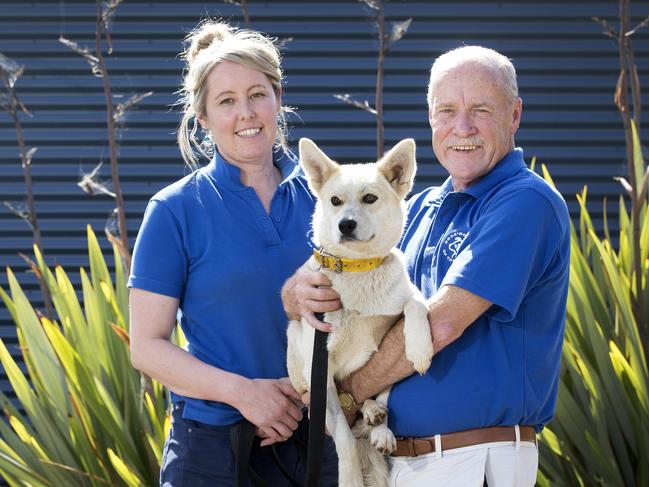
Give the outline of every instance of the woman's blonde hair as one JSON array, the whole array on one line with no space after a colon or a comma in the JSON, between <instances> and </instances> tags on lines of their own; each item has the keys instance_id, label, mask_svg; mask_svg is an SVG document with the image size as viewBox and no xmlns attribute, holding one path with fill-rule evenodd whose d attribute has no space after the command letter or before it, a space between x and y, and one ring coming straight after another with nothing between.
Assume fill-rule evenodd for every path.
<instances>
[{"instance_id":1,"label":"woman's blonde hair","mask_svg":"<svg viewBox=\"0 0 649 487\"><path fill-rule=\"evenodd\" d=\"M209 158L213 156L213 142L208 134L200 140L197 136L199 129L198 117L205 115L207 88L205 83L208 75L214 66L225 61L234 62L254 69L264 74L269 80L277 96L281 91L283 77L280 54L272 39L256 31L234 28L223 22L210 20L198 25L186 38L187 47L182 54L186 64L182 89L178 92L182 95L177 103L183 107L183 115L179 126L177 138L183 159L193 169L198 166L197 152ZM286 122L285 115L286 107L280 107L277 123L278 131L276 144L285 149L285 138Z\"/></svg>"}]
</instances>

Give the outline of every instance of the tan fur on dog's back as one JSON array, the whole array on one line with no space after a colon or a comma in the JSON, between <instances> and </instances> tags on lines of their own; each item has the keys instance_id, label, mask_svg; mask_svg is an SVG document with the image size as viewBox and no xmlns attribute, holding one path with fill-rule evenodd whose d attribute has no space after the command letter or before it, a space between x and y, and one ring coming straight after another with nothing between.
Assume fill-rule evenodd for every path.
<instances>
[{"instance_id":1,"label":"tan fur on dog's back","mask_svg":"<svg viewBox=\"0 0 649 487\"><path fill-rule=\"evenodd\" d=\"M389 389L383 392L374 400L367 400L362 407L363 417L350 429L339 403L335 381L343 379L364 365L378 348L381 340L401 314L405 314L404 331L407 357L418 372L423 373L429 367L433 352L426 303L417 288L409 281L401 252L394 248L400 238L405 221L404 197L411 189L416 168L414 140L407 139L399 143L379 163L341 166L332 161L308 139L300 140L300 158L312 190L318 198L313 220L314 242L329 253L347 259L386 257L379 267L362 272L337 272L322 268L312 256L308 266L327 275L341 298L342 309L325 314L325 321L335 325L334 331L329 335L327 345L329 351L326 420L327 428L334 440L339 458L339 486L344 487L382 487L388 484L388 468L383 453L394 449L394 436L387 427L386 408ZM304 320L290 322L288 332L288 370L293 385L301 394L309 389L314 333L314 329ZM354 220L355 227L352 235L342 235L339 222ZM368 424L368 418L378 418L377 424Z\"/></svg>"}]
</instances>

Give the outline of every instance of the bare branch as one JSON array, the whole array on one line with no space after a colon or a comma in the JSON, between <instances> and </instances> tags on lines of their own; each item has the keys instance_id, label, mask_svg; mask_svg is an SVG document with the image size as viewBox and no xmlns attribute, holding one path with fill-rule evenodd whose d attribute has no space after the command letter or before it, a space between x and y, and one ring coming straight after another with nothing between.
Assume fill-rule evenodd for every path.
<instances>
[{"instance_id":1,"label":"bare branch","mask_svg":"<svg viewBox=\"0 0 649 487\"><path fill-rule=\"evenodd\" d=\"M590 18L604 27L603 34L605 35L612 38L617 41L618 36L617 32L614 28L610 26L608 22L604 19L595 16Z\"/></svg>"},{"instance_id":2,"label":"bare branch","mask_svg":"<svg viewBox=\"0 0 649 487\"><path fill-rule=\"evenodd\" d=\"M24 66L21 65L9 58L0 53L0 76L4 79L6 84L9 89L13 88L17 80L22 74L24 70Z\"/></svg>"},{"instance_id":3,"label":"bare branch","mask_svg":"<svg viewBox=\"0 0 649 487\"><path fill-rule=\"evenodd\" d=\"M20 65L16 62L0 53L0 78L2 81L0 88L4 88L0 93L0 108L10 114L16 121L17 117L17 107L31 118L32 114L27 109L16 93L15 88L15 84L24 71L24 66Z\"/></svg>"},{"instance_id":4,"label":"bare branch","mask_svg":"<svg viewBox=\"0 0 649 487\"><path fill-rule=\"evenodd\" d=\"M634 28L631 30L625 33L625 37L629 37L633 35L639 30L648 25L649 25L649 16L646 18Z\"/></svg>"},{"instance_id":5,"label":"bare branch","mask_svg":"<svg viewBox=\"0 0 649 487\"><path fill-rule=\"evenodd\" d=\"M119 212L117 208L114 208L110 213L106 220L105 224L104 229L106 235L111 235L119 239ZM119 247L123 247L123 245Z\"/></svg>"},{"instance_id":6,"label":"bare branch","mask_svg":"<svg viewBox=\"0 0 649 487\"><path fill-rule=\"evenodd\" d=\"M102 77L102 73L98 58L94 55L86 48L82 48L75 42L61 36L58 41L60 42L75 52L83 57L88 63L91 67L92 72L94 76L98 77Z\"/></svg>"},{"instance_id":7,"label":"bare branch","mask_svg":"<svg viewBox=\"0 0 649 487\"><path fill-rule=\"evenodd\" d=\"M117 8L122 2L124 0L109 0L104 2L102 12L102 20L107 30L109 29L109 25L114 15Z\"/></svg>"},{"instance_id":8,"label":"bare branch","mask_svg":"<svg viewBox=\"0 0 649 487\"><path fill-rule=\"evenodd\" d=\"M15 83L22 74L24 67L0 53L0 77L7 93L0 93L0 107L8 112L13 121L17 139L22 169L25 182L27 203L20 206L14 206L7 202L4 203L10 210L20 218L26 221L30 227L34 238L34 246L44 255L41 243L41 236L34 199L31 171L32 160L37 148L26 149L23 131L18 113L18 109L31 117L31 114L17 95L15 88ZM42 294L48 317L51 319L53 315L51 296L48 288L42 277L37 273Z\"/></svg>"},{"instance_id":9,"label":"bare branch","mask_svg":"<svg viewBox=\"0 0 649 487\"><path fill-rule=\"evenodd\" d=\"M106 187L103 181L99 180L99 172L103 164L103 160L95 167L91 173L83 174L80 180L77 184L83 191L93 196L101 193L106 194L114 198L116 195Z\"/></svg>"},{"instance_id":10,"label":"bare branch","mask_svg":"<svg viewBox=\"0 0 649 487\"><path fill-rule=\"evenodd\" d=\"M364 3L371 8L375 10L379 10L381 7L381 1L379 0L358 0Z\"/></svg>"},{"instance_id":11,"label":"bare branch","mask_svg":"<svg viewBox=\"0 0 649 487\"><path fill-rule=\"evenodd\" d=\"M7 201L4 201L4 205L15 215L26 222L32 228L32 220L30 217L30 213L25 203L19 203L13 204Z\"/></svg>"},{"instance_id":12,"label":"bare branch","mask_svg":"<svg viewBox=\"0 0 649 487\"><path fill-rule=\"evenodd\" d=\"M631 186L627 180L623 177L614 177L613 179L621 184L625 191L627 191L631 195L633 191Z\"/></svg>"},{"instance_id":13,"label":"bare branch","mask_svg":"<svg viewBox=\"0 0 649 487\"><path fill-rule=\"evenodd\" d=\"M117 152L116 127L113 111L114 111L113 97L110 85L110 81L102 49L102 40L104 36L110 47L110 35L103 21L102 14L102 0L96 0L97 7L95 37L95 53L98 59L98 65L102 75L102 84L106 107L106 117L110 155L111 169L111 179L113 192L108 193L106 187L100 184L96 189L114 197L117 207L118 222L120 239L123 241L124 247L128 249L128 235L124 200L119 177L119 164ZM130 266L130 258L125 260L128 269Z\"/></svg>"},{"instance_id":14,"label":"bare branch","mask_svg":"<svg viewBox=\"0 0 649 487\"><path fill-rule=\"evenodd\" d=\"M30 166L34 154L37 152L38 148L36 147L31 147L27 152L25 156L25 159L24 163L26 166Z\"/></svg>"},{"instance_id":15,"label":"bare branch","mask_svg":"<svg viewBox=\"0 0 649 487\"><path fill-rule=\"evenodd\" d=\"M130 98L126 101L122 103L116 105L113 114L113 118L116 123L122 123L125 121L126 113L129 110L133 108L140 102L147 97L152 95L154 91L150 91L145 93L135 95Z\"/></svg>"},{"instance_id":16,"label":"bare branch","mask_svg":"<svg viewBox=\"0 0 649 487\"><path fill-rule=\"evenodd\" d=\"M250 28L250 18L247 0L235 1L237 0L224 0L224 3L235 5L241 8L244 19L244 24L246 28Z\"/></svg>"},{"instance_id":17,"label":"bare branch","mask_svg":"<svg viewBox=\"0 0 649 487\"><path fill-rule=\"evenodd\" d=\"M402 38L406 34L409 27L413 19L409 17L407 20L400 22L396 22L392 24L392 31L389 38L389 43L393 44Z\"/></svg>"},{"instance_id":18,"label":"bare branch","mask_svg":"<svg viewBox=\"0 0 649 487\"><path fill-rule=\"evenodd\" d=\"M355 106L375 115L377 114L377 111L371 106L367 100L362 102L355 100L348 94L334 94L333 96L338 99L345 103Z\"/></svg>"},{"instance_id":19,"label":"bare branch","mask_svg":"<svg viewBox=\"0 0 649 487\"><path fill-rule=\"evenodd\" d=\"M30 268L33 273L35 274L39 281L42 281L42 274L38 265L35 261L25 254L19 252L18 254L25 262ZM36 311L40 318L42 315L37 309Z\"/></svg>"},{"instance_id":20,"label":"bare branch","mask_svg":"<svg viewBox=\"0 0 649 487\"><path fill-rule=\"evenodd\" d=\"M118 226L116 223L117 215L116 217L117 209L114 209L110 217L107 221L104 231L107 238L111 244L116 246L120 254L125 261L129 263L130 268L130 260L131 258L128 249L125 248L123 243L120 239L118 233ZM110 220L111 225L107 224Z\"/></svg>"},{"instance_id":21,"label":"bare branch","mask_svg":"<svg viewBox=\"0 0 649 487\"><path fill-rule=\"evenodd\" d=\"M107 52L110 56L113 50L112 46L111 23L117 7L123 0L110 0L106 1L98 0L98 6L101 8L101 13L98 12L97 27L100 31L100 35L104 35L108 47ZM100 1L102 5L99 5Z\"/></svg>"},{"instance_id":22,"label":"bare branch","mask_svg":"<svg viewBox=\"0 0 649 487\"><path fill-rule=\"evenodd\" d=\"M614 95L614 102L617 107L621 113L626 113L626 108L622 100L624 92L625 83L626 75L626 70L621 70L617 81L615 90Z\"/></svg>"},{"instance_id":23,"label":"bare branch","mask_svg":"<svg viewBox=\"0 0 649 487\"><path fill-rule=\"evenodd\" d=\"M14 93L14 97L16 101L22 112L23 112L30 117L34 116L32 114L26 107L23 103L21 99Z\"/></svg>"},{"instance_id":24,"label":"bare branch","mask_svg":"<svg viewBox=\"0 0 649 487\"><path fill-rule=\"evenodd\" d=\"M276 43L275 43L278 49L282 49L283 48L288 44L294 40L294 37L285 37L287 38L282 38L277 40Z\"/></svg>"}]
</instances>

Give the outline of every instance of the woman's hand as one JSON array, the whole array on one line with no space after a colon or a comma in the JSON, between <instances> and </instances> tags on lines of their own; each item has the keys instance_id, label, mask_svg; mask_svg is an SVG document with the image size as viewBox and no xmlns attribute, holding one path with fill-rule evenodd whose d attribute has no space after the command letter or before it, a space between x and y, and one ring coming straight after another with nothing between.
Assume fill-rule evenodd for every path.
<instances>
[{"instance_id":1,"label":"woman's hand","mask_svg":"<svg viewBox=\"0 0 649 487\"><path fill-rule=\"evenodd\" d=\"M261 446L267 446L274 443L287 440L293 433L302 417L302 403L298 394L291 385L282 380L270 379L254 379L247 382L246 386L242 389L239 397L234 405L245 418L257 427L257 435L262 438Z\"/></svg>"},{"instance_id":2,"label":"woman's hand","mask_svg":"<svg viewBox=\"0 0 649 487\"><path fill-rule=\"evenodd\" d=\"M330 332L334 329L331 324L320 321L316 318L314 313L323 313L338 310L341 306L340 297L336 291L331 288L331 282L324 274L310 269L305 262L292 277L287 280L282 289L281 295L284 308L290 319L297 320L302 316L312 327L325 332Z\"/></svg>"}]
</instances>

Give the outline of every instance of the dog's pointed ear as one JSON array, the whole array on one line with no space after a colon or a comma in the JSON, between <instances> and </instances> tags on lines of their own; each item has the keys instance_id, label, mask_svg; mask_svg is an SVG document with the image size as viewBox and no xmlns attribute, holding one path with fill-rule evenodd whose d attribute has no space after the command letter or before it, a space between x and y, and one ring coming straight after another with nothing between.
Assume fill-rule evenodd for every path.
<instances>
[{"instance_id":1,"label":"dog's pointed ear","mask_svg":"<svg viewBox=\"0 0 649 487\"><path fill-rule=\"evenodd\" d=\"M404 198L409 193L412 188L416 171L416 145L413 139L409 138L401 141L395 146L377 163L379 171L382 173L400 198Z\"/></svg>"},{"instance_id":2,"label":"dog's pointed ear","mask_svg":"<svg viewBox=\"0 0 649 487\"><path fill-rule=\"evenodd\" d=\"M318 193L322 186L334 172L338 170L339 166L336 162L328 158L313 141L307 138L301 138L299 142L299 157L310 187L314 193Z\"/></svg>"}]
</instances>

